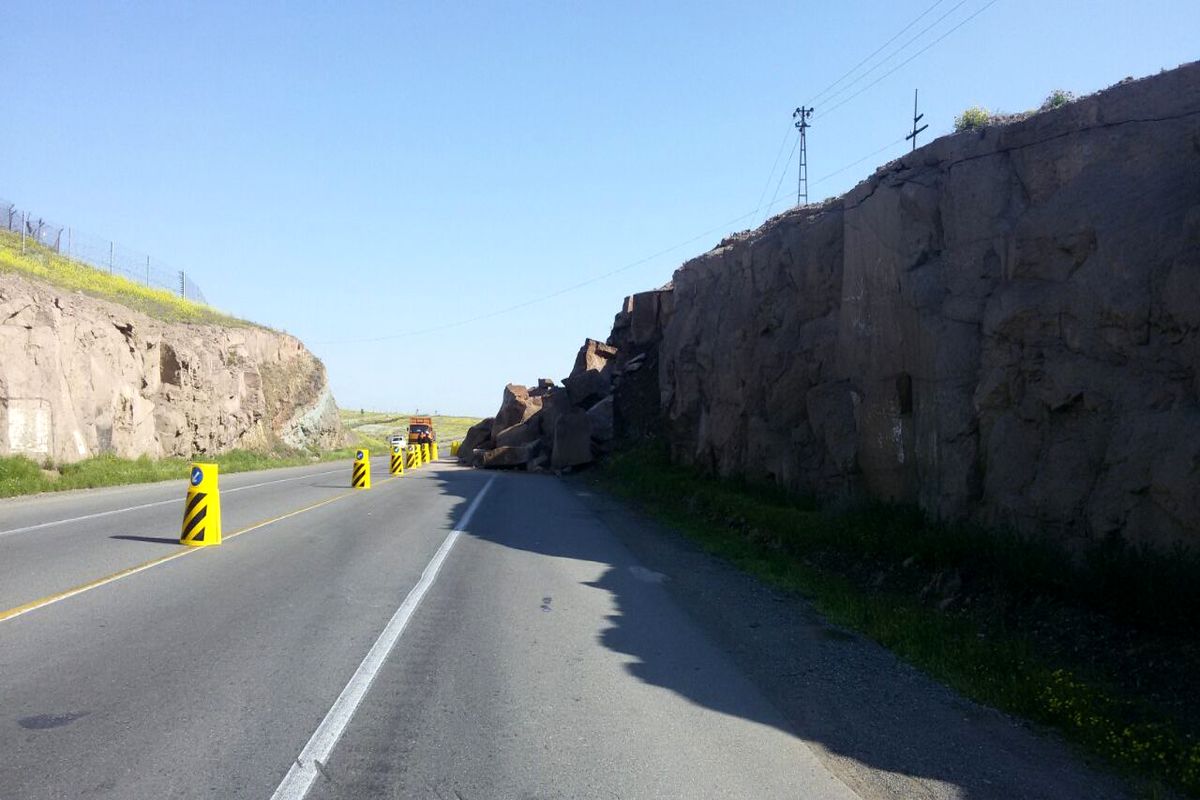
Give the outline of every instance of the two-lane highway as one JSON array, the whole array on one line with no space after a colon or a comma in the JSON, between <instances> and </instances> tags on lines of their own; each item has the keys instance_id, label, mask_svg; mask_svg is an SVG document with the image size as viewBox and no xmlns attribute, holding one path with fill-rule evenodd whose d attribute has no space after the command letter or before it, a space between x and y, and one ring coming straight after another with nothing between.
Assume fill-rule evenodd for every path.
<instances>
[{"instance_id":1,"label":"two-lane highway","mask_svg":"<svg viewBox=\"0 0 1200 800\"><path fill-rule=\"evenodd\" d=\"M319 797L853 797L711 641L670 601L659 576L641 567L562 481L548 477L488 474L439 463L391 481L377 459L374 489L349 491L349 464L243 474L221 478L225 536L244 530L217 548L191 550L175 545L182 507L183 482L0 502L0 798Z\"/></svg>"}]
</instances>

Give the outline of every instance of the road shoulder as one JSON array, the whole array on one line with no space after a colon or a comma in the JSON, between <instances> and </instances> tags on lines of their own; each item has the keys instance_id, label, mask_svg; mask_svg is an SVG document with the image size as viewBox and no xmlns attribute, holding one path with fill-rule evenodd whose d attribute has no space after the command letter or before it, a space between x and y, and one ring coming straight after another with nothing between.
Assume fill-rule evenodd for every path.
<instances>
[{"instance_id":1,"label":"road shoulder","mask_svg":"<svg viewBox=\"0 0 1200 800\"><path fill-rule=\"evenodd\" d=\"M835 774L863 798L886 800L905 798L1115 798L1129 796L1120 781L1089 765L1057 738L959 696L867 639L825 623L804 599L776 591L601 490L581 475L566 479L569 487L647 569L667 576L664 586L676 602L729 656L786 718L796 734L806 740Z\"/></svg>"}]
</instances>

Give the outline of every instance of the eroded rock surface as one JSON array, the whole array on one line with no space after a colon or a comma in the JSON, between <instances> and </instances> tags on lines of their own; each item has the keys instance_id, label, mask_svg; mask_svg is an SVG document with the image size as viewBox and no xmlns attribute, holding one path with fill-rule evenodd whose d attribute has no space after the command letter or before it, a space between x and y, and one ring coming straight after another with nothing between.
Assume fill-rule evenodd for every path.
<instances>
[{"instance_id":1,"label":"eroded rock surface","mask_svg":"<svg viewBox=\"0 0 1200 800\"><path fill-rule=\"evenodd\" d=\"M675 272L672 289L637 315L628 305L618 316L613 338L661 341L655 346L663 425L676 459L718 472L764 478L819 495L855 494L916 503L936 515L1070 536L1117 533L1157 545L1200 537L1200 65L1193 64L1145 80L1129 82L1028 120L942 138L882 168L842 198L779 216L756 231L732 237ZM615 392L618 426L623 406L624 383Z\"/></svg>"},{"instance_id":2,"label":"eroded rock surface","mask_svg":"<svg viewBox=\"0 0 1200 800\"><path fill-rule=\"evenodd\" d=\"M106 452L127 457L191 456L242 447L330 448L342 445L345 437L323 365L294 337L251 325L235 327L167 323L117 304L9 274L0 274L0 454L69 462Z\"/></svg>"}]
</instances>

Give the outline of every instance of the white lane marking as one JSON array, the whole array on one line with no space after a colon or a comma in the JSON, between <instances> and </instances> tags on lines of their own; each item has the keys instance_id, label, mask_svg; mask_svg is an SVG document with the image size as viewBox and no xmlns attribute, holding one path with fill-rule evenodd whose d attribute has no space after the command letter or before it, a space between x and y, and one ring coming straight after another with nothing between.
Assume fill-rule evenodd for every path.
<instances>
[{"instance_id":1,"label":"white lane marking","mask_svg":"<svg viewBox=\"0 0 1200 800\"><path fill-rule=\"evenodd\" d=\"M326 762L423 597L433 584L454 543L468 524L480 503L496 479L493 475L470 504L457 526L447 536L423 572L420 579L403 601L292 765L272 796L272 800L301 800L309 791L321 768Z\"/></svg>"},{"instance_id":2,"label":"white lane marking","mask_svg":"<svg viewBox=\"0 0 1200 800\"><path fill-rule=\"evenodd\" d=\"M0 532L0 537L61 525L84 521L127 512L170 504L179 504L183 502L182 498L173 498L168 500L159 501L104 511L76 517L52 521L6 530ZM221 490L222 495L279 483L332 474L344 470L330 470L322 472L269 481L228 489Z\"/></svg>"}]
</instances>

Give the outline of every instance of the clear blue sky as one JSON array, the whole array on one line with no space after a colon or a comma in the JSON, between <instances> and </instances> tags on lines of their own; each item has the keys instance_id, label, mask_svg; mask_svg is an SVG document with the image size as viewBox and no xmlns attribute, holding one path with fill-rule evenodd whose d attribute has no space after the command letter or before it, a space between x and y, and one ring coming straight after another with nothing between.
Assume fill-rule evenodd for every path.
<instances>
[{"instance_id":1,"label":"clear blue sky","mask_svg":"<svg viewBox=\"0 0 1200 800\"><path fill-rule=\"evenodd\" d=\"M605 337L623 295L664 284L677 264L718 242L723 224L752 210L776 189L768 177L796 105L809 100L931 5L933 0L801 2L282 3L48 2L6 4L0 34L5 115L0 128L0 196L56 221L108 238L186 269L221 310L296 333L326 362L340 405L490 415L506 382L565 376L584 336ZM1056 86L1084 93L1199 58L1200 4L1192 0L1070 2L998 0L973 20L858 97L821 117L839 98L818 102L809 141L813 199L842 192L905 148L903 143L821 183L816 180L904 135L916 86L933 136L949 131L954 114L972 103L1010 112L1035 106ZM697 240L587 286L515 312L441 331L360 344L334 342L414 331L476 317L551 293L643 259L715 228ZM989 1L966 0L950 16L859 84L872 81ZM896 48L960 2L945 0L891 46ZM791 162L778 198L794 194L795 162ZM727 228L741 230L762 221L765 210Z\"/></svg>"}]
</instances>

